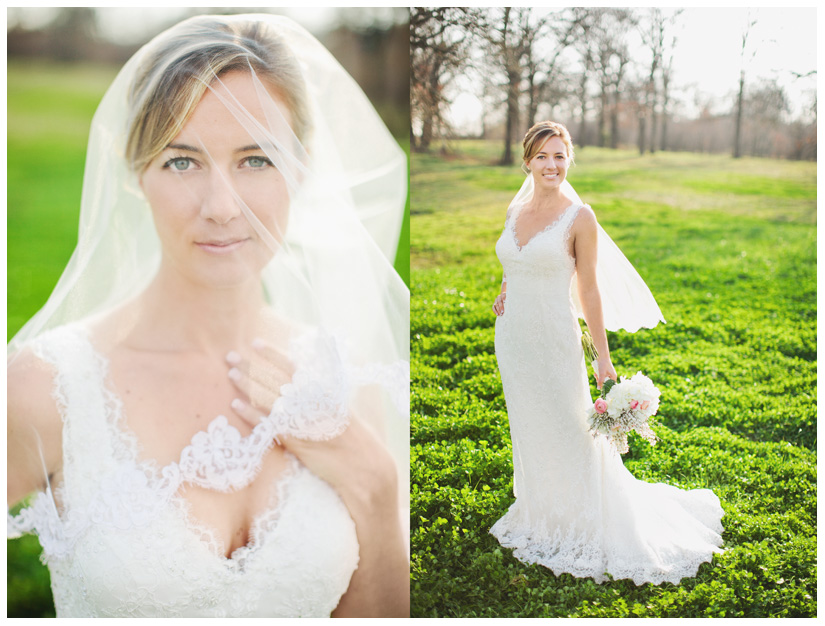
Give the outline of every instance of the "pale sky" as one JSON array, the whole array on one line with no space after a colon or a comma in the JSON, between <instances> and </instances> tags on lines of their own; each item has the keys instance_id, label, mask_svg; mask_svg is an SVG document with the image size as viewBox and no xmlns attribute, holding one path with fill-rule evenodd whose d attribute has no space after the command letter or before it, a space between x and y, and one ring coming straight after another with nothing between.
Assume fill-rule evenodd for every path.
<instances>
[{"instance_id":1,"label":"pale sky","mask_svg":"<svg viewBox=\"0 0 825 626\"><path fill-rule=\"evenodd\" d=\"M758 23L750 30L746 59L746 79L751 84L759 78L776 78L785 89L794 116L807 106L816 90L816 75L795 80L791 72L803 74L817 69L817 10L813 8L685 8L674 31L677 39L674 57L674 86L679 89L678 95L684 103L683 112L687 115L695 114L694 95L697 91L713 101L712 111L718 114L731 109L737 88L741 65L741 37L749 15ZM459 130L474 130L479 124L481 106L474 94L480 81L468 75L464 80L459 79L453 92L454 102L449 115ZM640 50L633 55L635 61L646 62L649 56ZM638 38L634 35L632 45L639 46ZM575 57L570 56L571 65L575 63ZM663 10L669 12L675 10L668 7Z\"/></svg>"}]
</instances>

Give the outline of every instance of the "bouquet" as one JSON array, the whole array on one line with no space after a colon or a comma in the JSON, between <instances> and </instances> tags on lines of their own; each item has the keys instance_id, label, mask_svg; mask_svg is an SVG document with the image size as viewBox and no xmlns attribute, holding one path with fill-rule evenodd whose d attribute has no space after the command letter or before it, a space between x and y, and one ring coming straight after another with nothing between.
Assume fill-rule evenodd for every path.
<instances>
[{"instance_id":1,"label":"bouquet","mask_svg":"<svg viewBox=\"0 0 825 626\"><path fill-rule=\"evenodd\" d=\"M619 383L609 379L605 381L599 398L595 401L592 412L588 419L589 427L594 437L600 434L607 436L612 441L619 453L628 453L627 432L635 431L652 445L658 440L650 425L650 420L658 411L660 392L649 378L639 372L631 378L622 377Z\"/></svg>"}]
</instances>

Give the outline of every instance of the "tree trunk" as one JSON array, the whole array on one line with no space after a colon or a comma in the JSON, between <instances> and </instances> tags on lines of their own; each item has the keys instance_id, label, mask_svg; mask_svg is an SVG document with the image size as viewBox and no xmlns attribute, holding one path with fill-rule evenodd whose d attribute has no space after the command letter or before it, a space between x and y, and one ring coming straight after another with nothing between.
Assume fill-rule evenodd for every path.
<instances>
[{"instance_id":1,"label":"tree trunk","mask_svg":"<svg viewBox=\"0 0 825 626\"><path fill-rule=\"evenodd\" d=\"M423 120L421 137L418 145L418 149L423 152L428 151L430 146L433 134L433 121L431 116L428 116Z\"/></svg>"},{"instance_id":2,"label":"tree trunk","mask_svg":"<svg viewBox=\"0 0 825 626\"><path fill-rule=\"evenodd\" d=\"M618 102L618 94L616 94L614 103L611 109L610 122L611 120L610 141L610 146L613 150L618 148L619 130L618 109L619 111Z\"/></svg>"},{"instance_id":3,"label":"tree trunk","mask_svg":"<svg viewBox=\"0 0 825 626\"><path fill-rule=\"evenodd\" d=\"M608 101L607 85L603 79L601 86L600 101L600 108L598 122L598 132L597 145L600 147L604 147L606 143L606 128Z\"/></svg>"},{"instance_id":4,"label":"tree trunk","mask_svg":"<svg viewBox=\"0 0 825 626\"><path fill-rule=\"evenodd\" d=\"M669 96L668 89L668 77L663 77L662 94L663 101L662 104L662 115L660 137L660 150L664 151L667 150L667 139L668 117Z\"/></svg>"},{"instance_id":5,"label":"tree trunk","mask_svg":"<svg viewBox=\"0 0 825 626\"><path fill-rule=\"evenodd\" d=\"M743 69L740 73L739 90L737 102L737 107L735 125L734 151L733 156L735 158L741 158L741 130L743 106L744 82L745 74Z\"/></svg>"},{"instance_id":6,"label":"tree trunk","mask_svg":"<svg viewBox=\"0 0 825 626\"><path fill-rule=\"evenodd\" d=\"M638 146L640 155L644 155L645 151L646 124L646 120L644 111L641 111L638 120Z\"/></svg>"},{"instance_id":7,"label":"tree trunk","mask_svg":"<svg viewBox=\"0 0 825 626\"><path fill-rule=\"evenodd\" d=\"M585 65L585 69L582 73L582 77L580 85L581 101L581 115L578 134L579 138L578 145L585 146L587 141L586 130L587 85L588 69Z\"/></svg>"},{"instance_id":8,"label":"tree trunk","mask_svg":"<svg viewBox=\"0 0 825 626\"><path fill-rule=\"evenodd\" d=\"M512 148L513 137L518 123L518 97L519 95L518 86L520 74L510 69L508 73L507 115L506 120L504 153L501 160L501 165L509 165L513 164Z\"/></svg>"}]
</instances>

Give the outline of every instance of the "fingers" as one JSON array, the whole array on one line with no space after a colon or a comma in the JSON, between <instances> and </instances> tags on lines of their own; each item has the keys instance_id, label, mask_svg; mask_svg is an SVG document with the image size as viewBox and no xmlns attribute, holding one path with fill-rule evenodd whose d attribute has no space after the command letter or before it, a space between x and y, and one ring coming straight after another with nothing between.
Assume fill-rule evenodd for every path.
<instances>
[{"instance_id":1,"label":"fingers","mask_svg":"<svg viewBox=\"0 0 825 626\"><path fill-rule=\"evenodd\" d=\"M251 426L254 427L259 423L264 414L249 404L237 398L231 402L231 407L235 413Z\"/></svg>"},{"instance_id":2,"label":"fingers","mask_svg":"<svg viewBox=\"0 0 825 626\"><path fill-rule=\"evenodd\" d=\"M601 390L603 386L605 379L609 378L618 383L618 377L612 365L606 365L608 366L594 368L594 376L596 377L597 385L597 389Z\"/></svg>"},{"instance_id":3,"label":"fingers","mask_svg":"<svg viewBox=\"0 0 825 626\"><path fill-rule=\"evenodd\" d=\"M504 314L504 305L506 297L506 294L499 294L496 299L493 305L493 310L496 315L500 316Z\"/></svg>"},{"instance_id":4,"label":"fingers","mask_svg":"<svg viewBox=\"0 0 825 626\"><path fill-rule=\"evenodd\" d=\"M252 345L257 353L278 369L286 374L287 378L290 378L294 372L294 365L286 352L259 338L253 340Z\"/></svg>"},{"instance_id":5,"label":"fingers","mask_svg":"<svg viewBox=\"0 0 825 626\"><path fill-rule=\"evenodd\" d=\"M237 367L233 367L229 370L228 375L237 389L247 398L249 403L254 407L267 413L270 411L272 406L279 395L279 386L265 386L252 379L244 372Z\"/></svg>"},{"instance_id":6,"label":"fingers","mask_svg":"<svg viewBox=\"0 0 825 626\"><path fill-rule=\"evenodd\" d=\"M226 355L226 362L232 366L227 374L236 387L246 398L251 405L256 408L268 413L280 393L281 386L288 382L291 375L264 359L255 357L251 360L243 358L238 352L232 351Z\"/></svg>"}]
</instances>

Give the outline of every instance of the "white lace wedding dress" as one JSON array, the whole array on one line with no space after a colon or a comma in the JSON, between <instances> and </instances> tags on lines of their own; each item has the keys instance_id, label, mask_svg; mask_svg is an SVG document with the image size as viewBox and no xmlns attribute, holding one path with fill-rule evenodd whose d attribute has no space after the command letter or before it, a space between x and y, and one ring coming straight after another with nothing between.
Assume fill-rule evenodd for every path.
<instances>
[{"instance_id":1,"label":"white lace wedding dress","mask_svg":"<svg viewBox=\"0 0 825 626\"><path fill-rule=\"evenodd\" d=\"M186 482L223 491L242 487L254 479L264 454L272 444L273 418L265 418L246 438L219 416L182 451L180 461L161 468L152 463L138 460L138 442L121 424L121 401L107 385L107 360L94 350L84 330L76 326L52 330L36 340L34 350L55 372L54 394L63 417L63 484L38 494L28 508L9 520L9 535L36 531L43 548L43 560L49 567L57 617L197 616L328 617L342 597L357 566L359 549L354 523L336 491L290 456L290 469L271 488L271 506L254 520L249 542L226 558L224 548L209 529L191 518L179 490ZM297 385L299 365L292 386L292 397L286 397L280 417L282 427L299 410L307 388ZM318 397L306 397L306 402L318 406Z\"/></svg>"},{"instance_id":2,"label":"white lace wedding dress","mask_svg":"<svg viewBox=\"0 0 825 626\"><path fill-rule=\"evenodd\" d=\"M513 452L515 502L490 532L522 562L541 564L554 572L606 581L607 576L632 579L636 584L670 582L677 583L684 577L695 575L701 562L710 561L714 552L721 552L722 512L718 498L708 489L685 491L662 483L652 484L636 480L623 465L619 454L604 438L594 439L587 429L586 416L592 406L578 320L569 292L576 265L568 251L570 229L582 205L573 204L551 225L520 246L514 229L520 206L511 211L495 249L508 279L505 313L497 319L495 345L509 418Z\"/></svg>"}]
</instances>

